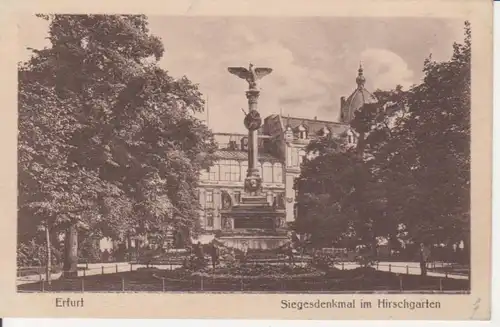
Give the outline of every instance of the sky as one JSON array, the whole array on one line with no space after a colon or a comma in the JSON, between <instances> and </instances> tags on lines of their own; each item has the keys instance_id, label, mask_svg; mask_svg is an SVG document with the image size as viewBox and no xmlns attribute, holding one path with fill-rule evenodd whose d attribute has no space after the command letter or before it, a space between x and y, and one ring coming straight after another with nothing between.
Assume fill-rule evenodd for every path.
<instances>
[{"instance_id":1,"label":"sky","mask_svg":"<svg viewBox=\"0 0 500 327\"><path fill-rule=\"evenodd\" d=\"M209 126L216 132L245 132L242 109L247 109L246 91L247 83L227 71L227 66L247 66L251 62L258 67L270 67L274 71L260 81L259 110L262 116L281 113L295 117L338 121L341 96L349 96L356 87L355 81L360 62L363 66L367 90L392 89L399 83L406 88L421 81L424 60L431 54L433 59L440 61L449 59L452 53L452 43L463 41L463 21L439 18L420 18L288 17L235 17L149 16L150 32L162 39L166 52L158 64L175 77L187 76L193 83L197 84L207 100L208 114L204 113L198 117L205 120L208 116ZM19 50L18 54L21 62L29 57L28 47L39 49L47 45L47 23L33 16L23 16L18 23Z\"/></svg>"}]
</instances>

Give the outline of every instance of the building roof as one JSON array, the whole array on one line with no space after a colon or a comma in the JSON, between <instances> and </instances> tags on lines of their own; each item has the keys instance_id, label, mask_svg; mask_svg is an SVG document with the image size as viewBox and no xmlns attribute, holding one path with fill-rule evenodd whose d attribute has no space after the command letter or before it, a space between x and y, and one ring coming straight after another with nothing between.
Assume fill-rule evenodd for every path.
<instances>
[{"instance_id":1,"label":"building roof","mask_svg":"<svg viewBox=\"0 0 500 327\"><path fill-rule=\"evenodd\" d=\"M330 121L302 118L285 116L281 116L282 121L285 129L289 127L293 130L298 130L299 126L304 126L306 129L309 135L318 134L322 131L325 127L329 129L331 133L335 134L339 134L345 131L347 127L346 125L341 123Z\"/></svg>"},{"instance_id":2,"label":"building roof","mask_svg":"<svg viewBox=\"0 0 500 327\"><path fill-rule=\"evenodd\" d=\"M219 159L231 160L235 160L239 161L246 160L248 159L248 155L247 151L231 150L219 150L215 151L215 156ZM259 161L281 161L280 159L270 154L266 153L259 152L258 157Z\"/></svg>"},{"instance_id":3,"label":"building roof","mask_svg":"<svg viewBox=\"0 0 500 327\"><path fill-rule=\"evenodd\" d=\"M376 103L378 102L377 98L364 87L366 80L363 74L363 69L361 66L358 70L358 75L356 79L357 87L351 95L346 99L342 98L341 121L347 123L351 121L354 117L355 112L359 110L363 105Z\"/></svg>"}]
</instances>

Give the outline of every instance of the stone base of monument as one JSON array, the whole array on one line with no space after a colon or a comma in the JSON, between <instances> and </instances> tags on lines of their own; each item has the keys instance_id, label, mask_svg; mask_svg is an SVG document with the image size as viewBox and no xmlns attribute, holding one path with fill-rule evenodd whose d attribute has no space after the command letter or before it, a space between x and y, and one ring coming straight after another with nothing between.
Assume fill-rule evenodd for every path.
<instances>
[{"instance_id":1,"label":"stone base of monument","mask_svg":"<svg viewBox=\"0 0 500 327\"><path fill-rule=\"evenodd\" d=\"M223 229L218 239L227 246L235 248L260 249L265 250L278 248L290 241L285 224L285 210L269 204L265 196L259 195L246 195L242 197L241 203L221 211L221 216L224 223Z\"/></svg>"},{"instance_id":2,"label":"stone base of monument","mask_svg":"<svg viewBox=\"0 0 500 327\"><path fill-rule=\"evenodd\" d=\"M286 235L267 236L261 235L240 235L234 234L230 235L222 235L217 239L227 247L241 249L246 248L250 250L261 250L276 249L284 245L289 242L289 237Z\"/></svg>"}]
</instances>

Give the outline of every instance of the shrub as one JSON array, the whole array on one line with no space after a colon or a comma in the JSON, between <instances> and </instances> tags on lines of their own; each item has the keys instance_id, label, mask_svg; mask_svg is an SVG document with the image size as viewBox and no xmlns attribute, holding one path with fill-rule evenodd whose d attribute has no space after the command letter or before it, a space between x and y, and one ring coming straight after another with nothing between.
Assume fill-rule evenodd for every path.
<instances>
[{"instance_id":1,"label":"shrub","mask_svg":"<svg viewBox=\"0 0 500 327\"><path fill-rule=\"evenodd\" d=\"M19 243L17 249L17 264L19 267L32 266L45 266L46 262L47 255L46 246L38 244L34 239L26 243Z\"/></svg>"},{"instance_id":2,"label":"shrub","mask_svg":"<svg viewBox=\"0 0 500 327\"><path fill-rule=\"evenodd\" d=\"M208 260L205 258L197 258L197 257L193 255L188 257L187 257L183 260L183 264L182 267L187 270L192 271L198 271L203 269L207 267L208 265Z\"/></svg>"},{"instance_id":3,"label":"shrub","mask_svg":"<svg viewBox=\"0 0 500 327\"><path fill-rule=\"evenodd\" d=\"M362 267L369 267L375 265L378 260L376 256L377 255L374 255L372 251L364 251L355 257L355 261Z\"/></svg>"},{"instance_id":4,"label":"shrub","mask_svg":"<svg viewBox=\"0 0 500 327\"><path fill-rule=\"evenodd\" d=\"M330 253L315 253L311 261L311 265L320 269L328 269L334 267L335 264L341 261L339 256L338 254Z\"/></svg>"},{"instance_id":5,"label":"shrub","mask_svg":"<svg viewBox=\"0 0 500 327\"><path fill-rule=\"evenodd\" d=\"M85 262L92 263L101 262L101 254L98 240L91 238L86 239L82 240L78 247L78 257L80 262Z\"/></svg>"}]
</instances>

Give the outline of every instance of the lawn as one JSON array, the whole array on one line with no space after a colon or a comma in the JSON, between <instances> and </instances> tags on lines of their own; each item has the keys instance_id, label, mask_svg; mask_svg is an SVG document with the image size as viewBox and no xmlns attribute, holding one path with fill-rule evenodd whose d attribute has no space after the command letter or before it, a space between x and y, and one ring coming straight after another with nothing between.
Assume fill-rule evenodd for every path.
<instances>
[{"instance_id":1,"label":"lawn","mask_svg":"<svg viewBox=\"0 0 500 327\"><path fill-rule=\"evenodd\" d=\"M19 285L18 292L39 292L43 290L50 292L72 291L97 292L201 292L274 292L278 293L287 292L319 293L326 292L395 291L469 291L469 281L448 278L426 277L415 275L398 274L376 270L372 268L357 268L350 270L329 269L321 278L317 276L293 278L275 278L252 276L247 279L245 275L238 278L216 278L209 275L193 276L190 272L183 269L168 270L152 269L146 269L128 272L55 280L49 285L41 282Z\"/></svg>"}]
</instances>

